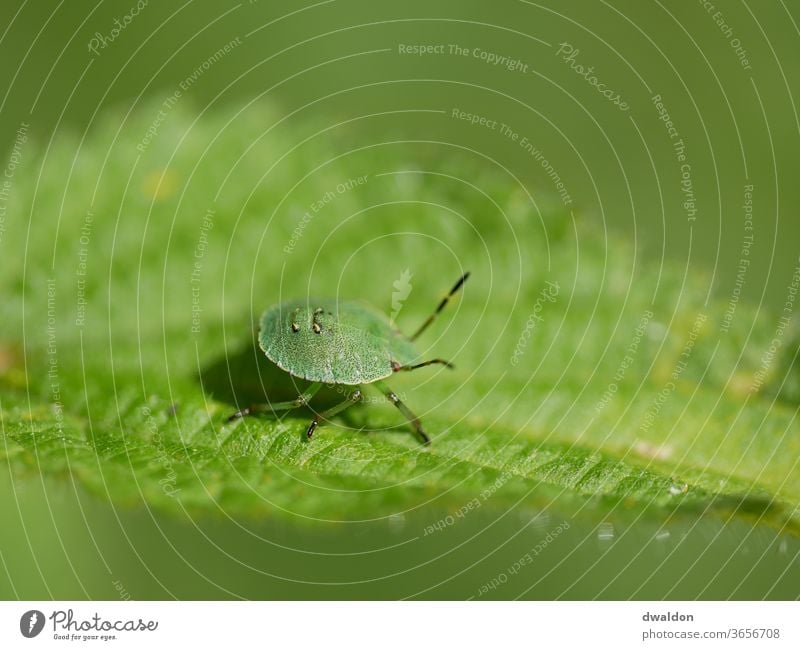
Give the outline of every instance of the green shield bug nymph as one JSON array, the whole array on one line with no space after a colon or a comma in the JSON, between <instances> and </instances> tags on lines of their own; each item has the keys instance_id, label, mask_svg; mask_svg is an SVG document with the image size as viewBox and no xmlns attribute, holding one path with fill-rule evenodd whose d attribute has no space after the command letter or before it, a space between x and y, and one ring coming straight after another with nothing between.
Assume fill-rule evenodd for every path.
<instances>
[{"instance_id":1,"label":"green shield bug nymph","mask_svg":"<svg viewBox=\"0 0 800 650\"><path fill-rule=\"evenodd\" d=\"M404 336L384 314L360 302L325 299L291 300L269 307L260 318L259 345L269 360L294 377L312 382L304 393L292 401L252 405L233 414L229 421L259 412L273 412L306 406L323 384L354 388L344 401L314 416L307 430L310 439L321 420L327 420L362 399L361 385L372 384L386 396L408 420L425 444L431 443L419 420L382 380L396 372L415 370L433 364L441 364L451 368L453 364L438 358L420 362L414 342L430 325L468 278L470 273L465 273L441 301L436 309L411 337Z\"/></svg>"}]
</instances>

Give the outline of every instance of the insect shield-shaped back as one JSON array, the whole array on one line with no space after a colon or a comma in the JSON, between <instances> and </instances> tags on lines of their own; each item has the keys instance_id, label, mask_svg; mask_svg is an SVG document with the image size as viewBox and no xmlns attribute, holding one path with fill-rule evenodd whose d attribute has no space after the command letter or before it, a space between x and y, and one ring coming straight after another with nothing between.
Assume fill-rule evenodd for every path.
<instances>
[{"instance_id":1,"label":"insect shield-shaped back","mask_svg":"<svg viewBox=\"0 0 800 650\"><path fill-rule=\"evenodd\" d=\"M284 370L297 377L312 381L333 384L356 385L373 382L391 375L394 367L392 362L403 364L412 362L417 355L413 345L391 326L386 316L361 303L326 299L309 299L284 302L267 310L261 318L259 344L269 359Z\"/></svg>"}]
</instances>

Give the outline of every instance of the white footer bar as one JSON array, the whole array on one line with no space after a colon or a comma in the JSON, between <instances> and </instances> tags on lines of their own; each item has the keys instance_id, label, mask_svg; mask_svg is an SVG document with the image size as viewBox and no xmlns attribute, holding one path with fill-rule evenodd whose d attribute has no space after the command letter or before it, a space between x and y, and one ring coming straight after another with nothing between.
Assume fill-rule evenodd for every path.
<instances>
[{"instance_id":1,"label":"white footer bar","mask_svg":"<svg viewBox=\"0 0 800 650\"><path fill-rule=\"evenodd\" d=\"M0 648L94 647L129 648L223 647L314 648L321 650L448 648L562 647L605 648L680 647L800 648L800 604L791 602L332 602L79 602L0 602Z\"/></svg>"}]
</instances>

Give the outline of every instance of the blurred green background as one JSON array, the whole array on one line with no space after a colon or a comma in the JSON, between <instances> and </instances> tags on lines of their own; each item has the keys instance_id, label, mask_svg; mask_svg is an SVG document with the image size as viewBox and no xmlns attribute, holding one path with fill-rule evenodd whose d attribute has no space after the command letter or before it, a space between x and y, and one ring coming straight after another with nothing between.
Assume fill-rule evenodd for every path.
<instances>
[{"instance_id":1,"label":"blurred green background","mask_svg":"<svg viewBox=\"0 0 800 650\"><path fill-rule=\"evenodd\" d=\"M742 246L745 187L752 184L755 234L742 299L764 309L780 310L799 255L800 146L800 10L795 3L681 2L376 2L150 2L111 40L116 23L136 6L132 0L92 4L71 2L3 3L0 24L0 145L11 153L21 125L42 155L57 138L89 139L106 118L161 106L202 63L227 44L230 50L180 93L181 112L235 115L252 100L269 102L275 115L293 116L278 128L291 136L298 124L332 124L371 114L354 125L363 141L395 137L448 142L497 162L556 206L560 202L552 179L507 133L452 117L453 108L509 126L543 151L574 201L569 206L581 219L630 242L645 260L702 275L706 294L724 301L734 292ZM174 518L141 508L117 508L65 480L15 477L1 468L0 502L5 522L0 531L0 597L117 599L123 591L135 598L476 598L481 586L503 574L563 518L556 504L545 521L531 524L528 511L482 512L432 538L408 540L432 520L430 513L413 515L400 528L387 521L354 527L294 525L286 520L242 527L234 522ZM492 589L489 598L797 598L799 540L790 534L737 519L679 519L668 524L636 519L609 527L585 515L518 578ZM695 204L687 208L675 147L652 99L659 94L685 146ZM573 68L585 66L629 105L626 111L606 99ZM55 223L33 209L30 218L33 229L54 229ZM521 62L515 69L492 64L481 52ZM405 53L405 45L441 45L428 54ZM6 240L0 239L0 260L14 259ZM88 46L98 34L107 41L93 53ZM35 180L36 167L20 167L19 173ZM29 224L5 222L5 230L27 228ZM19 340L19 333L2 331L3 339Z\"/></svg>"}]
</instances>

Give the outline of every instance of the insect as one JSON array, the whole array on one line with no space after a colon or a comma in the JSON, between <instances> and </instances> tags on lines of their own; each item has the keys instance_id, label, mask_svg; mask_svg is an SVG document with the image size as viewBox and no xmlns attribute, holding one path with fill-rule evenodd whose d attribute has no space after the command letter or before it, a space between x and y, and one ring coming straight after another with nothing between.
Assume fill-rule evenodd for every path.
<instances>
[{"instance_id":1,"label":"insect","mask_svg":"<svg viewBox=\"0 0 800 650\"><path fill-rule=\"evenodd\" d=\"M426 445L431 442L419 419L382 380L394 374L437 364L452 368L452 363L438 358L420 362L414 342L432 323L468 278L470 273L465 273L442 299L435 310L410 337L403 335L384 314L361 302L330 299L314 299L290 300L270 307L261 315L258 341L260 347L270 361L293 376L313 383L299 396L291 401L253 405L236 412L227 421L232 421L255 413L284 411L306 406L324 384L353 388L345 400L314 416L306 432L307 438L311 438L322 420L328 420L362 399L362 385L372 384L386 396L403 414Z\"/></svg>"}]
</instances>

